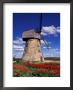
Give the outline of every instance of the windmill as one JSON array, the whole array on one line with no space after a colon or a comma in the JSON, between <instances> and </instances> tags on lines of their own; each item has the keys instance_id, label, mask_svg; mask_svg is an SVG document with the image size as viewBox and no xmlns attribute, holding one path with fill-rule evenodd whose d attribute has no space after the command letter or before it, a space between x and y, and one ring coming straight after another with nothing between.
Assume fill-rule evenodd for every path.
<instances>
[{"instance_id":1,"label":"windmill","mask_svg":"<svg viewBox=\"0 0 73 90\"><path fill-rule=\"evenodd\" d=\"M41 40L40 42L41 38L41 34L42 20L42 14L40 14L40 26L39 30L37 29L31 29L27 31L25 31L22 33L22 37L23 41L27 42L26 43L23 55L22 60L23 61L44 61L43 52L42 54L41 47ZM43 40L45 44L47 47L48 49L48 44L49 43L45 42L45 40L43 36Z\"/></svg>"}]
</instances>

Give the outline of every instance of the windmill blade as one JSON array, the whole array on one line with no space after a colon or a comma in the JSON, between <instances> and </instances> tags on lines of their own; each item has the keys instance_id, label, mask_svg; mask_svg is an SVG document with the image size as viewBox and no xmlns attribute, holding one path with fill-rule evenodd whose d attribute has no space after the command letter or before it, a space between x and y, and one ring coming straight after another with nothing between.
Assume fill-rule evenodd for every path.
<instances>
[{"instance_id":1,"label":"windmill blade","mask_svg":"<svg viewBox=\"0 0 73 90\"><path fill-rule=\"evenodd\" d=\"M44 41L45 45L47 48L48 50L49 48L48 42L44 39L44 38L42 35L42 40Z\"/></svg>"}]
</instances>

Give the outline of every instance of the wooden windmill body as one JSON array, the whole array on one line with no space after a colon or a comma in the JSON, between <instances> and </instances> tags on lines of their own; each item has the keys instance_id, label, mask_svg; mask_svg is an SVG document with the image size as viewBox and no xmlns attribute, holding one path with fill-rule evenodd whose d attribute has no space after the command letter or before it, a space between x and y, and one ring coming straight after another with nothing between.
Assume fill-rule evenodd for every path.
<instances>
[{"instance_id":1,"label":"wooden windmill body","mask_svg":"<svg viewBox=\"0 0 73 90\"><path fill-rule=\"evenodd\" d=\"M40 45L40 41L41 35L40 37L40 32L37 32L37 30L32 29L24 32L23 31L22 37L24 42L25 40L26 42L26 43L23 55L22 60L25 61L44 61L44 58L42 54Z\"/></svg>"}]
</instances>

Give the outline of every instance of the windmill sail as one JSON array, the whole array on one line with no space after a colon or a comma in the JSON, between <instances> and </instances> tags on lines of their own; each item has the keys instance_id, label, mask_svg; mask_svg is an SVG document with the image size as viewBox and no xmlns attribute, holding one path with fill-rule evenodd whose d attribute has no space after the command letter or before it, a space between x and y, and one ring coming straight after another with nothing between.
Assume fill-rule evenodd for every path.
<instances>
[{"instance_id":1,"label":"windmill sail","mask_svg":"<svg viewBox=\"0 0 73 90\"><path fill-rule=\"evenodd\" d=\"M43 36L42 37L43 42L44 40L45 45L47 48L48 49L49 49L49 45L47 41L45 40Z\"/></svg>"}]
</instances>

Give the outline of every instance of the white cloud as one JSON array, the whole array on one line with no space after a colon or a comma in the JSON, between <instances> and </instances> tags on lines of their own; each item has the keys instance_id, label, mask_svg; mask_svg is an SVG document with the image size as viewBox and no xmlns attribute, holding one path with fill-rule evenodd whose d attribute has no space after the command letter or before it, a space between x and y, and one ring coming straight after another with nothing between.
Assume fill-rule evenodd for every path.
<instances>
[{"instance_id":1,"label":"white cloud","mask_svg":"<svg viewBox=\"0 0 73 90\"><path fill-rule=\"evenodd\" d=\"M41 32L41 35L45 35L43 36L47 35L47 33Z\"/></svg>"},{"instance_id":2,"label":"white cloud","mask_svg":"<svg viewBox=\"0 0 73 90\"><path fill-rule=\"evenodd\" d=\"M18 50L24 50L24 47L23 46L13 45L13 49L16 50L20 51Z\"/></svg>"},{"instance_id":3,"label":"white cloud","mask_svg":"<svg viewBox=\"0 0 73 90\"><path fill-rule=\"evenodd\" d=\"M13 48L17 49L15 48L21 48L22 50L23 46L17 45L13 45Z\"/></svg>"},{"instance_id":4,"label":"white cloud","mask_svg":"<svg viewBox=\"0 0 73 90\"><path fill-rule=\"evenodd\" d=\"M60 55L60 50L58 49L53 48L51 49L50 49L49 53L51 53L53 57L59 57Z\"/></svg>"},{"instance_id":5,"label":"white cloud","mask_svg":"<svg viewBox=\"0 0 73 90\"><path fill-rule=\"evenodd\" d=\"M46 48L48 47L44 47L42 48Z\"/></svg>"},{"instance_id":6,"label":"white cloud","mask_svg":"<svg viewBox=\"0 0 73 90\"><path fill-rule=\"evenodd\" d=\"M21 45L26 43L22 40L22 38L17 37L16 40L13 41L13 44L16 44Z\"/></svg>"},{"instance_id":7,"label":"white cloud","mask_svg":"<svg viewBox=\"0 0 73 90\"><path fill-rule=\"evenodd\" d=\"M56 33L56 29L53 25L51 26L43 26L42 29L43 32L46 32L50 34L55 34Z\"/></svg>"},{"instance_id":8,"label":"white cloud","mask_svg":"<svg viewBox=\"0 0 73 90\"><path fill-rule=\"evenodd\" d=\"M17 37L16 40L13 40L13 57L20 58L22 57L25 45L25 43L22 39L22 38Z\"/></svg>"},{"instance_id":9,"label":"white cloud","mask_svg":"<svg viewBox=\"0 0 73 90\"><path fill-rule=\"evenodd\" d=\"M52 48L49 46L50 47L44 46L43 47L43 48L50 49Z\"/></svg>"},{"instance_id":10,"label":"white cloud","mask_svg":"<svg viewBox=\"0 0 73 90\"><path fill-rule=\"evenodd\" d=\"M46 35L48 34L53 35L57 35L55 34L60 33L60 27L56 27L53 25L49 26L43 26L41 32L42 30L41 35Z\"/></svg>"},{"instance_id":11,"label":"white cloud","mask_svg":"<svg viewBox=\"0 0 73 90\"><path fill-rule=\"evenodd\" d=\"M51 47L50 49L50 46L48 50L45 46L43 50L42 48L42 50L44 57L60 57L60 50L57 48L53 48Z\"/></svg>"},{"instance_id":12,"label":"white cloud","mask_svg":"<svg viewBox=\"0 0 73 90\"><path fill-rule=\"evenodd\" d=\"M16 58L22 58L23 52L22 51L16 52L18 51L14 51L13 56ZM16 55L16 53L17 53L17 54Z\"/></svg>"},{"instance_id":13,"label":"white cloud","mask_svg":"<svg viewBox=\"0 0 73 90\"><path fill-rule=\"evenodd\" d=\"M56 30L59 34L60 32L60 27L57 27Z\"/></svg>"}]
</instances>

